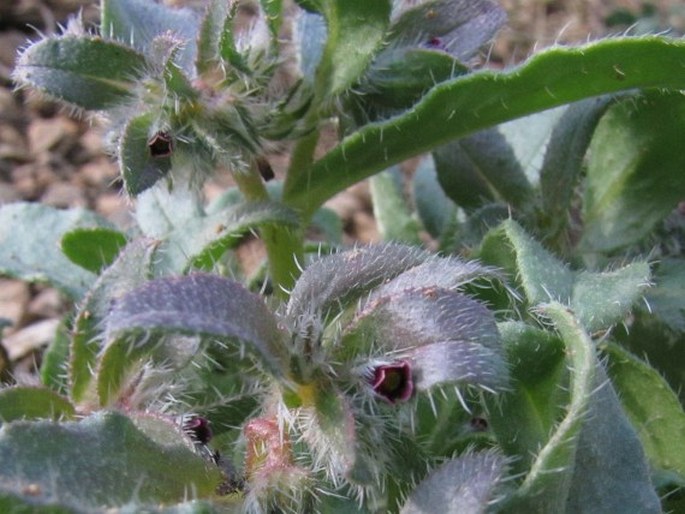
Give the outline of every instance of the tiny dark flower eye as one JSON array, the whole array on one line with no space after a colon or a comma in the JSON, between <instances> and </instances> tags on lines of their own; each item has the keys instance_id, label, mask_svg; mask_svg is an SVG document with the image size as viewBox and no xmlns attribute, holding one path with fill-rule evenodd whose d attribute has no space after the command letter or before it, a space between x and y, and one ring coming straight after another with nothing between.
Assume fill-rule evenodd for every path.
<instances>
[{"instance_id":1,"label":"tiny dark flower eye","mask_svg":"<svg viewBox=\"0 0 685 514\"><path fill-rule=\"evenodd\" d=\"M470 419L470 426L473 432L483 432L488 430L488 420L480 416L476 416Z\"/></svg>"},{"instance_id":2,"label":"tiny dark flower eye","mask_svg":"<svg viewBox=\"0 0 685 514\"><path fill-rule=\"evenodd\" d=\"M160 158L169 157L173 151L173 140L170 134L164 131L160 131L150 138L147 144L151 157L156 158Z\"/></svg>"},{"instance_id":3,"label":"tiny dark flower eye","mask_svg":"<svg viewBox=\"0 0 685 514\"><path fill-rule=\"evenodd\" d=\"M406 361L399 361L401 362L377 366L373 371L373 375L371 383L374 392L392 404L402 401L408 400L413 394L413 382L410 364Z\"/></svg>"},{"instance_id":4,"label":"tiny dark flower eye","mask_svg":"<svg viewBox=\"0 0 685 514\"><path fill-rule=\"evenodd\" d=\"M192 416L183 421L183 429L193 440L206 445L211 439L213 435L207 419L199 416Z\"/></svg>"},{"instance_id":5,"label":"tiny dark flower eye","mask_svg":"<svg viewBox=\"0 0 685 514\"><path fill-rule=\"evenodd\" d=\"M446 50L446 46L442 38L434 36L428 39L424 46L427 48L431 49L440 50Z\"/></svg>"}]
</instances>

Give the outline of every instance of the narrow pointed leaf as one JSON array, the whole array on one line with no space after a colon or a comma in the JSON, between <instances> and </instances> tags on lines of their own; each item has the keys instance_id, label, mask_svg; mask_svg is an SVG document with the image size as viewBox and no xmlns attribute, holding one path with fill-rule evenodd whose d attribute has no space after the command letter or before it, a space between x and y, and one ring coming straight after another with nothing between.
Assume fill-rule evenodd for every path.
<instances>
[{"instance_id":1,"label":"narrow pointed leaf","mask_svg":"<svg viewBox=\"0 0 685 514\"><path fill-rule=\"evenodd\" d=\"M128 370L153 351L164 334L181 334L202 337L213 344L244 344L247 350L252 352L268 371L277 376L281 375L287 362L281 332L272 313L268 309L260 297L247 291L240 285L222 277L205 274L195 274L184 277L153 280L125 295L117 301L106 319L106 339L108 343L99 368L98 387L101 402L106 405L118 393Z\"/></svg>"},{"instance_id":2,"label":"narrow pointed leaf","mask_svg":"<svg viewBox=\"0 0 685 514\"><path fill-rule=\"evenodd\" d=\"M29 281L47 282L74 299L80 298L96 278L94 274L71 262L60 250L60 241L64 234L77 228L96 227L110 227L109 222L94 213L81 209L60 210L44 205L29 203L6 204L0 210L0 273ZM25 237L29 233L33 237Z\"/></svg>"},{"instance_id":3,"label":"narrow pointed leaf","mask_svg":"<svg viewBox=\"0 0 685 514\"><path fill-rule=\"evenodd\" d=\"M196 38L198 30L198 17L191 9L173 9L162 4L140 0L102 0L102 10L101 33L103 37L114 40L121 41L130 45L141 53L146 53L150 52L155 38L160 35L170 33L184 42L183 49L180 53L178 63L190 76L194 76L194 61L197 50Z\"/></svg>"},{"instance_id":4,"label":"narrow pointed leaf","mask_svg":"<svg viewBox=\"0 0 685 514\"><path fill-rule=\"evenodd\" d=\"M65 255L74 263L89 271L97 273L104 267L110 265L127 242L126 236L117 230L101 227L79 228L66 233L61 240L61 248Z\"/></svg>"},{"instance_id":5,"label":"narrow pointed leaf","mask_svg":"<svg viewBox=\"0 0 685 514\"><path fill-rule=\"evenodd\" d=\"M71 337L70 331L67 327L67 321L63 320L57 328L54 339L43 353L40 368L40 375L41 383L52 390L60 394L68 395L68 369L70 353Z\"/></svg>"},{"instance_id":6,"label":"narrow pointed leaf","mask_svg":"<svg viewBox=\"0 0 685 514\"><path fill-rule=\"evenodd\" d=\"M64 397L49 389L35 387L19 386L0 390L0 424L17 420L42 419L61 420L73 418L75 414L74 406Z\"/></svg>"},{"instance_id":7,"label":"narrow pointed leaf","mask_svg":"<svg viewBox=\"0 0 685 514\"><path fill-rule=\"evenodd\" d=\"M102 335L103 323L115 300L149 279L156 254L157 242L142 238L133 241L123 249L116 261L108 268L104 270L79 306L74 322L70 349L69 378L72 399L76 402L88 399L88 395L92 393L90 386L93 380L93 371L96 367L96 360L103 344Z\"/></svg>"},{"instance_id":8,"label":"narrow pointed leaf","mask_svg":"<svg viewBox=\"0 0 685 514\"><path fill-rule=\"evenodd\" d=\"M104 507L122 507L130 504L134 490L136 502L155 504L180 502L186 499L189 491L201 498L211 495L222 480L218 468L210 466L190 449L191 445L180 429L167 421L149 417L143 432L123 414L102 412L78 422L55 423L50 421L16 422L5 425L0 430L0 459L3 463L0 473L0 501L23 500L27 512L49 507L55 512L98 512Z\"/></svg>"},{"instance_id":9,"label":"narrow pointed leaf","mask_svg":"<svg viewBox=\"0 0 685 514\"><path fill-rule=\"evenodd\" d=\"M685 442L682 436L685 432L685 414L677 396L664 379L654 368L614 343L604 343L600 346L602 353L608 357L608 373L629 419L637 431L651 465L655 469L676 471L681 478L685 478Z\"/></svg>"},{"instance_id":10,"label":"narrow pointed leaf","mask_svg":"<svg viewBox=\"0 0 685 514\"><path fill-rule=\"evenodd\" d=\"M638 38L613 38L573 48L555 47L539 53L522 65L507 72L483 71L437 85L410 111L386 121L371 124L350 135L309 169L302 171L285 186L284 197L285 202L308 215L327 199L346 187L407 158L429 150L457 138L512 119L593 96L642 87L655 87L681 89L685 84L685 69L680 66L685 52L685 44L682 40L651 36Z\"/></svg>"},{"instance_id":11,"label":"narrow pointed leaf","mask_svg":"<svg viewBox=\"0 0 685 514\"><path fill-rule=\"evenodd\" d=\"M580 246L586 251L611 251L638 241L650 232L657 222L665 218L685 195L685 182L682 178L682 171L685 166L685 155L679 149L685 133L685 98L679 93L650 92L637 99L628 99L610 108L597 127L591 144L583 209L584 228Z\"/></svg>"},{"instance_id":12,"label":"narrow pointed leaf","mask_svg":"<svg viewBox=\"0 0 685 514\"><path fill-rule=\"evenodd\" d=\"M87 110L105 110L127 102L131 97L136 81L142 77L145 71L146 63L145 58L138 52L117 42L107 41L97 37L73 36L64 36L57 38L47 38L28 47L19 57L13 76L17 83L35 88L51 97Z\"/></svg>"},{"instance_id":13,"label":"narrow pointed leaf","mask_svg":"<svg viewBox=\"0 0 685 514\"><path fill-rule=\"evenodd\" d=\"M456 219L456 204L445 194L438 181L434 161L430 156L421 161L413 177L413 196L417 211L424 228L432 237L437 238L443 235Z\"/></svg>"},{"instance_id":14,"label":"narrow pointed leaf","mask_svg":"<svg viewBox=\"0 0 685 514\"><path fill-rule=\"evenodd\" d=\"M506 466L506 461L502 456L492 452L488 452L466 454L445 463L429 474L427 478L420 482L401 509L399 514L427 514L432 513L455 514L484 514L489 511L490 506L497 496L496 488L504 474Z\"/></svg>"}]
</instances>

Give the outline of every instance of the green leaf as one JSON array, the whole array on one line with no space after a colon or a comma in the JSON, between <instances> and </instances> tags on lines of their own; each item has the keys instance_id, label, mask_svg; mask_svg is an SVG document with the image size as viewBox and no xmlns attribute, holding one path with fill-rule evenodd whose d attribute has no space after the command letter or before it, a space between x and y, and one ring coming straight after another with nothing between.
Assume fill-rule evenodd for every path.
<instances>
[{"instance_id":1,"label":"green leaf","mask_svg":"<svg viewBox=\"0 0 685 514\"><path fill-rule=\"evenodd\" d=\"M614 343L605 342L600 345L601 352L608 357L608 373L629 419L637 431L652 467L659 470L670 470L676 472L685 480L685 441L682 436L685 432L685 414L677 396L657 371L649 365Z\"/></svg>"},{"instance_id":2,"label":"green leaf","mask_svg":"<svg viewBox=\"0 0 685 514\"><path fill-rule=\"evenodd\" d=\"M147 416L143 430L122 414L112 412L93 415L78 422L55 423L47 421L9 423L0 428L0 461L4 463L0 471L0 502L23 502L24 508L15 512L32 512L43 507L60 507L69 512L98 512L104 507L122 507L134 501L140 504L171 504L185 500L190 492L200 498L212 495L221 481L221 472L193 452L191 443L176 425L159 417Z\"/></svg>"},{"instance_id":3,"label":"green leaf","mask_svg":"<svg viewBox=\"0 0 685 514\"><path fill-rule=\"evenodd\" d=\"M65 319L58 326L53 340L43 354L40 369L40 376L42 384L55 391L61 394L68 395L68 389L67 377L68 373L68 366L70 355L71 335Z\"/></svg>"},{"instance_id":4,"label":"green leaf","mask_svg":"<svg viewBox=\"0 0 685 514\"><path fill-rule=\"evenodd\" d=\"M685 298L682 293L685 287L685 261L678 259L667 259L659 263L654 279L655 285L646 292L646 299L651 311L674 331L685 332Z\"/></svg>"},{"instance_id":5,"label":"green leaf","mask_svg":"<svg viewBox=\"0 0 685 514\"><path fill-rule=\"evenodd\" d=\"M496 488L505 471L506 461L499 454L492 452L482 452L465 454L453 460L449 460L433 471L414 489L400 511L400 514L421 514L432 513L455 514L480 514L488 511L489 506L496 500Z\"/></svg>"},{"instance_id":6,"label":"green leaf","mask_svg":"<svg viewBox=\"0 0 685 514\"><path fill-rule=\"evenodd\" d=\"M583 251L600 252L611 251L638 241L650 232L657 222L665 218L685 195L685 182L682 178L682 171L685 166L685 156L679 147L685 135L685 98L679 93L668 94L651 92L636 99L628 99L610 108L597 127L591 144L583 209L584 227L580 247Z\"/></svg>"},{"instance_id":7,"label":"green leaf","mask_svg":"<svg viewBox=\"0 0 685 514\"><path fill-rule=\"evenodd\" d=\"M163 133L157 125L159 116L148 112L131 119L124 129L119 146L119 165L126 190L131 196L136 196L152 186L160 179L166 176L172 168L171 152L158 155L153 155L151 143L157 135Z\"/></svg>"},{"instance_id":8,"label":"green leaf","mask_svg":"<svg viewBox=\"0 0 685 514\"><path fill-rule=\"evenodd\" d=\"M486 396L490 422L498 442L506 454L514 458L512 466L516 472L526 472L530 467L534 456L547 441L556 424L563 415L563 405L567 399L567 395L559 385L565 376L564 345L561 339L548 332L520 322L505 322L498 325L511 374L511 390L494 397Z\"/></svg>"},{"instance_id":9,"label":"green leaf","mask_svg":"<svg viewBox=\"0 0 685 514\"><path fill-rule=\"evenodd\" d=\"M98 371L98 393L102 404L106 405L116 398L128 370L138 364L142 358L150 354L158 345L161 335L179 334L202 337L212 344L240 344L253 353L269 373L281 377L288 361L283 344L283 335L274 317L260 297L244 289L240 284L221 277L207 274L194 274L188 276L153 280L119 298L107 317L105 339L107 343Z\"/></svg>"},{"instance_id":10,"label":"green leaf","mask_svg":"<svg viewBox=\"0 0 685 514\"><path fill-rule=\"evenodd\" d=\"M571 199L580 176L586 153L599 120L614 101L614 97L608 95L578 102L569 106L558 121L550 136L540 171L540 184L543 211L550 234L554 236L567 226Z\"/></svg>"},{"instance_id":11,"label":"green leaf","mask_svg":"<svg viewBox=\"0 0 685 514\"><path fill-rule=\"evenodd\" d=\"M418 232L419 227L416 220L412 218L402 192L402 177L398 168L394 168L380 173L371 179L370 185L374 214L381 237L385 241L392 241L418 245L421 243Z\"/></svg>"},{"instance_id":12,"label":"green leaf","mask_svg":"<svg viewBox=\"0 0 685 514\"><path fill-rule=\"evenodd\" d=\"M434 162L430 156L421 161L413 177L413 196L418 214L426 231L433 237L437 238L445 234L456 220L456 206L439 185Z\"/></svg>"},{"instance_id":13,"label":"green leaf","mask_svg":"<svg viewBox=\"0 0 685 514\"><path fill-rule=\"evenodd\" d=\"M590 332L608 328L624 319L633 307L643 296L649 285L650 277L650 268L646 262L635 262L612 272L594 273L583 271L576 275L570 304L576 315L586 329Z\"/></svg>"},{"instance_id":14,"label":"green leaf","mask_svg":"<svg viewBox=\"0 0 685 514\"><path fill-rule=\"evenodd\" d=\"M378 0L371 2L364 0L322 0L322 11L327 23L327 40L316 73L316 94L320 102L328 102L337 95L341 94L357 81L370 62L378 48L382 43L389 20L391 6L389 0Z\"/></svg>"},{"instance_id":15,"label":"green leaf","mask_svg":"<svg viewBox=\"0 0 685 514\"><path fill-rule=\"evenodd\" d=\"M24 386L17 386L0 390L0 423L8 423L16 420L29 419L43 419L60 420L73 418L75 414L74 406L64 397L50 389Z\"/></svg>"},{"instance_id":16,"label":"green leaf","mask_svg":"<svg viewBox=\"0 0 685 514\"><path fill-rule=\"evenodd\" d=\"M29 281L48 282L74 299L79 299L95 279L95 275L74 264L64 256L60 249L60 242L64 234L77 228L96 227L110 227L108 221L92 212L82 209L59 210L45 205L30 203L6 204L0 208L0 273Z\"/></svg>"},{"instance_id":17,"label":"green leaf","mask_svg":"<svg viewBox=\"0 0 685 514\"><path fill-rule=\"evenodd\" d=\"M111 264L127 242L126 236L119 231L103 227L95 227L93 228L79 228L65 233L61 240L61 247L63 252L72 262L93 273L98 273L102 268Z\"/></svg>"},{"instance_id":18,"label":"green leaf","mask_svg":"<svg viewBox=\"0 0 685 514\"><path fill-rule=\"evenodd\" d=\"M106 110L125 103L130 100L137 81L144 75L147 64L145 58L137 52L119 43L90 36L67 36L44 39L28 47L19 57L13 73L14 80L19 84L33 87L50 96L59 100L84 109L93 110Z\"/></svg>"},{"instance_id":19,"label":"green leaf","mask_svg":"<svg viewBox=\"0 0 685 514\"><path fill-rule=\"evenodd\" d=\"M191 77L195 75L194 62L197 51L198 17L191 9L173 9L161 4L140 0L101 0L101 33L103 37L127 43L140 52L146 54L151 52L155 38L161 35L170 34L181 42L182 49L178 58L178 63Z\"/></svg>"},{"instance_id":20,"label":"green leaf","mask_svg":"<svg viewBox=\"0 0 685 514\"><path fill-rule=\"evenodd\" d=\"M103 323L114 301L150 278L154 260L156 256L157 242L149 239L141 238L133 241L126 246L112 265L104 270L79 306L74 322L70 351L69 378L72 399L76 402L91 400L90 396L93 392L90 387L93 380L93 370L96 366L97 358L103 344L102 337Z\"/></svg>"},{"instance_id":21,"label":"green leaf","mask_svg":"<svg viewBox=\"0 0 685 514\"><path fill-rule=\"evenodd\" d=\"M568 302L572 295L574 276L571 270L526 233L520 225L513 220L509 219L503 222L484 237L478 256L485 263L501 267L519 282L530 304L533 305L546 302L552 299Z\"/></svg>"},{"instance_id":22,"label":"green leaf","mask_svg":"<svg viewBox=\"0 0 685 514\"><path fill-rule=\"evenodd\" d=\"M135 214L137 223L144 235L148 237L162 240L168 237L170 233L190 220L204 215L201 198L196 189L186 183L177 182L172 189L165 187L154 187L145 191L137 197Z\"/></svg>"},{"instance_id":23,"label":"green leaf","mask_svg":"<svg viewBox=\"0 0 685 514\"><path fill-rule=\"evenodd\" d=\"M300 210L306 217L324 201L343 189L392 165L457 138L506 121L592 96L642 87L654 87L680 89L685 85L685 68L680 67L685 51L685 42L677 39L652 36L637 38L613 38L573 48L554 47L538 54L522 65L507 72L483 71L437 85L408 112L385 121L368 125L345 138L338 146L308 169L304 170L285 185L284 202Z\"/></svg>"},{"instance_id":24,"label":"green leaf","mask_svg":"<svg viewBox=\"0 0 685 514\"><path fill-rule=\"evenodd\" d=\"M458 140L436 149L433 154L440 183L447 195L459 205L467 209L473 209L491 201L501 201L511 204L514 208L523 207L531 202L532 189L511 147L498 129L492 128Z\"/></svg>"}]
</instances>

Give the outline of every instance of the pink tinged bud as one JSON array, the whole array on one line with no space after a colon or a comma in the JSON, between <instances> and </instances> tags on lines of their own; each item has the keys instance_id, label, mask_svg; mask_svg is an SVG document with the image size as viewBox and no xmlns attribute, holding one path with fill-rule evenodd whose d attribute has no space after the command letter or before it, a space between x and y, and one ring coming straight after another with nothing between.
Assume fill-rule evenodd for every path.
<instances>
[{"instance_id":1,"label":"pink tinged bud","mask_svg":"<svg viewBox=\"0 0 685 514\"><path fill-rule=\"evenodd\" d=\"M380 365L374 368L371 386L375 393L383 398L388 402L392 404L406 401L411 398L414 388L411 366L406 360L390 364Z\"/></svg>"},{"instance_id":2,"label":"pink tinged bud","mask_svg":"<svg viewBox=\"0 0 685 514\"><path fill-rule=\"evenodd\" d=\"M171 135L167 132L161 131L158 132L148 140L147 146L151 157L156 158L163 158L171 156L173 149L173 141Z\"/></svg>"},{"instance_id":3,"label":"pink tinged bud","mask_svg":"<svg viewBox=\"0 0 685 514\"><path fill-rule=\"evenodd\" d=\"M276 419L262 418L255 418L248 422L243 429L247 442L247 448L245 466L245 471L249 477L259 474L268 474L287 470L293 467L292 451L290 441L286 434L281 432Z\"/></svg>"}]
</instances>

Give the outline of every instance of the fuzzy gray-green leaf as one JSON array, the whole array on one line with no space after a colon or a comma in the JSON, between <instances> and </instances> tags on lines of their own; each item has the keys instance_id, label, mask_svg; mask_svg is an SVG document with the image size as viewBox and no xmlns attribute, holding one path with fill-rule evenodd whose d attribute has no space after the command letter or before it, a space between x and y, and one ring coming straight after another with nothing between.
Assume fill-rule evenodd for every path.
<instances>
[{"instance_id":1,"label":"fuzzy gray-green leaf","mask_svg":"<svg viewBox=\"0 0 685 514\"><path fill-rule=\"evenodd\" d=\"M64 397L49 389L36 387L17 386L0 390L0 424L25 419L44 419L59 420L73 418L75 414L74 406Z\"/></svg>"},{"instance_id":2,"label":"fuzzy gray-green leaf","mask_svg":"<svg viewBox=\"0 0 685 514\"><path fill-rule=\"evenodd\" d=\"M146 64L145 58L134 50L119 43L90 36L63 36L56 38L47 38L28 47L20 56L14 71L14 78L19 84L33 87L54 98L81 108L91 110L105 110L127 102L131 97L136 81L144 75Z\"/></svg>"},{"instance_id":3,"label":"fuzzy gray-green leaf","mask_svg":"<svg viewBox=\"0 0 685 514\"><path fill-rule=\"evenodd\" d=\"M506 461L500 454L490 452L470 453L448 461L430 473L412 492L400 511L400 514L483 514L489 511L489 507L496 498L496 488L506 469Z\"/></svg>"},{"instance_id":4,"label":"fuzzy gray-green leaf","mask_svg":"<svg viewBox=\"0 0 685 514\"><path fill-rule=\"evenodd\" d=\"M403 196L402 189L401 175L398 168L392 168L374 176L370 180L370 186L373 204L374 214L383 241L392 241L418 245L420 243L418 222L411 217L407 203Z\"/></svg>"},{"instance_id":5,"label":"fuzzy gray-green leaf","mask_svg":"<svg viewBox=\"0 0 685 514\"><path fill-rule=\"evenodd\" d=\"M92 273L71 262L60 250L60 241L65 233L77 228L96 227L110 227L109 222L94 213L81 209L60 210L44 205L29 203L6 204L0 208L0 273L29 281L47 282L56 287L74 299L79 299L95 280L96 276Z\"/></svg>"},{"instance_id":6,"label":"fuzzy gray-green leaf","mask_svg":"<svg viewBox=\"0 0 685 514\"><path fill-rule=\"evenodd\" d=\"M456 220L456 205L444 192L439 184L434 162L431 156L423 159L417 168L413 178L413 195L419 217L426 231L434 238L440 237Z\"/></svg>"},{"instance_id":7,"label":"fuzzy gray-green leaf","mask_svg":"<svg viewBox=\"0 0 685 514\"><path fill-rule=\"evenodd\" d=\"M156 435L154 440L149 437L124 415L112 412L102 412L77 422L55 423L51 421L18 421L4 425L0 431L0 504L4 501L21 501L25 508L16 512L33 512L46 507L62 508L69 512L99 512L102 507L120 507L135 501L143 504L176 503L186 499L189 491L200 498L210 496L222 480L218 468L213 468L192 451L190 442L178 427L161 418L149 418L146 432L155 427Z\"/></svg>"}]
</instances>

